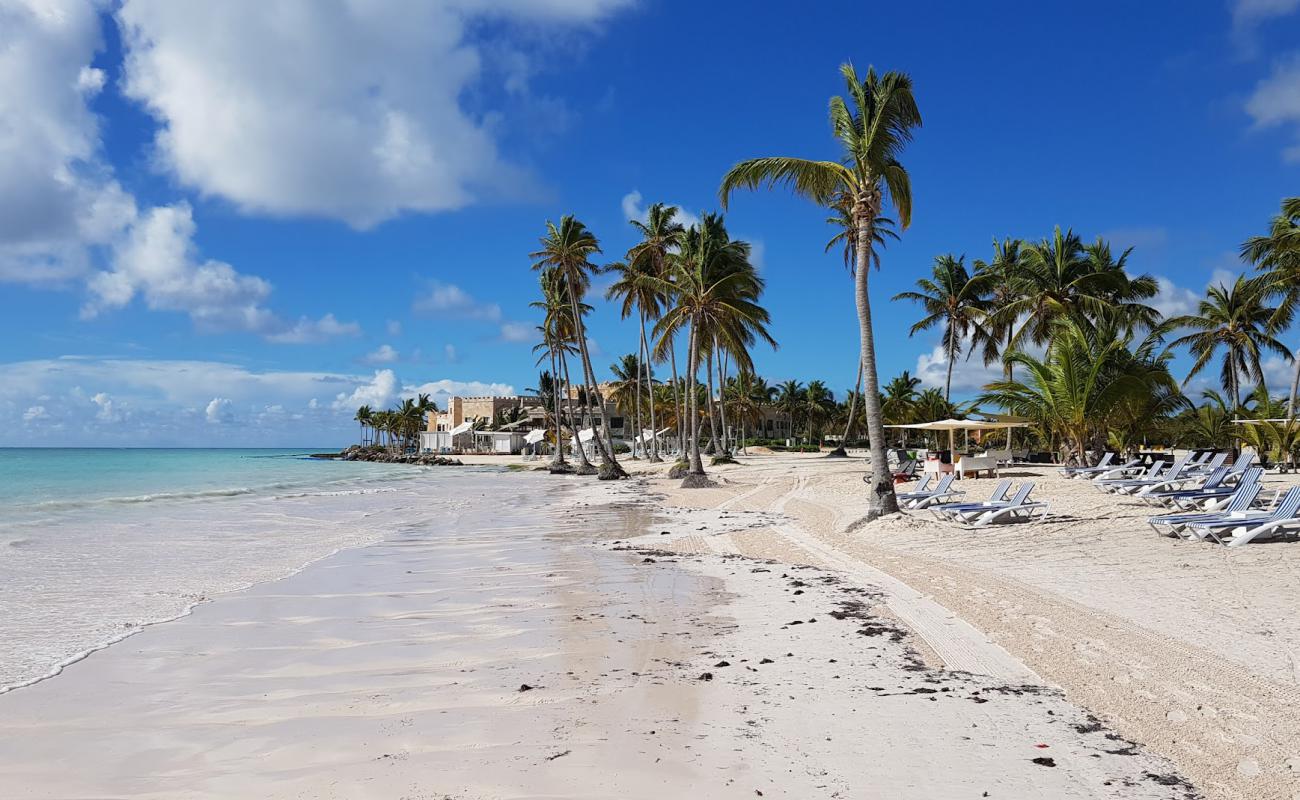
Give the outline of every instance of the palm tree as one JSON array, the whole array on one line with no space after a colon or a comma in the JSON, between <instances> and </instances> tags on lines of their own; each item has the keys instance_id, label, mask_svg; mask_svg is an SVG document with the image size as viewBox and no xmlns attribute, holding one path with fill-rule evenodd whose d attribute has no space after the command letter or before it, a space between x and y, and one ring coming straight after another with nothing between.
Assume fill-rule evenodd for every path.
<instances>
[{"instance_id":1,"label":"palm tree","mask_svg":"<svg viewBox=\"0 0 1300 800\"><path fill-rule=\"evenodd\" d=\"M1135 356L1127 350L1128 340L1114 325L1093 328L1077 320L1064 319L1054 324L1047 351L1041 359L1018 350L1006 356L1025 371L1024 377L1010 381L998 381L987 385L978 402L996 404L1019 416L1027 417L1041 430L1060 437L1074 461L1083 462L1090 444L1105 439L1112 419L1126 417L1133 405L1153 395L1177 395L1177 385L1161 362L1152 364L1140 354ZM1142 349L1150 350L1151 345L1145 343Z\"/></svg>"},{"instance_id":2,"label":"palm tree","mask_svg":"<svg viewBox=\"0 0 1300 800\"><path fill-rule=\"evenodd\" d=\"M1013 337L1016 327L1016 320L1001 311L1023 295L1021 272L1021 241L1008 238L1000 242L995 239L993 243L994 253L992 261L988 262L976 259L973 263L978 292L983 300L980 322L973 331L971 347L981 347L984 366L988 366L1013 350ZM1010 381L1013 377L1011 364L1004 361L1004 379Z\"/></svg>"},{"instance_id":3,"label":"palm tree","mask_svg":"<svg viewBox=\"0 0 1300 800\"><path fill-rule=\"evenodd\" d=\"M372 411L369 405L362 405L357 410L354 416L354 421L358 422L360 426L360 431L361 445L366 445L366 430L372 420Z\"/></svg>"},{"instance_id":4,"label":"palm tree","mask_svg":"<svg viewBox=\"0 0 1300 800\"><path fill-rule=\"evenodd\" d=\"M926 316L912 326L909 335L938 326L943 328L943 347L947 364L944 399L950 399L953 366L962 349L964 341L979 327L982 315L987 307L980 295L981 283L972 279L964 264L964 256L955 257L949 253L935 258L932 270L933 278L921 278L916 283L919 291L902 292L894 296L893 300L908 299L921 304Z\"/></svg>"},{"instance_id":5,"label":"palm tree","mask_svg":"<svg viewBox=\"0 0 1300 800\"><path fill-rule=\"evenodd\" d=\"M1087 327L1106 322L1114 323L1128 330L1143 327L1150 329L1159 322L1159 311L1141 302L1154 297L1159 290L1154 278L1144 275L1132 279L1125 270L1127 250L1117 262L1111 258L1109 247L1102 241L1086 246L1073 231L1062 232L1058 225L1051 238L1022 245L1019 254L1019 297L1002 307L992 325L1019 325L1008 341L1012 349L1021 348L1030 342L1040 345L1047 343L1059 320L1068 319Z\"/></svg>"},{"instance_id":6,"label":"palm tree","mask_svg":"<svg viewBox=\"0 0 1300 800\"><path fill-rule=\"evenodd\" d=\"M915 404L919 396L917 391L921 383L920 379L911 375L908 371L904 371L898 376L891 380L886 386L881 400L883 412L886 420L889 424L906 424L913 421Z\"/></svg>"},{"instance_id":7,"label":"palm tree","mask_svg":"<svg viewBox=\"0 0 1300 800\"><path fill-rule=\"evenodd\" d=\"M543 341L534 349L543 351L541 358L549 357L553 373L559 383L554 398L556 425L556 451L549 467L551 474L566 474L572 471L580 475L596 474L596 470L587 458L585 449L579 445L574 448L578 466L571 470L564 458L561 426L566 409L569 413L569 426L576 441L579 436L580 424L572 418L575 405L581 407L573 395L567 357L578 354L576 343L576 328L566 280L559 270L542 271L540 281L543 300L529 304L544 311L544 322L539 328ZM584 316L592 308L585 303L578 303L578 313ZM581 391L581 398L585 399L587 392Z\"/></svg>"},{"instance_id":8,"label":"palm tree","mask_svg":"<svg viewBox=\"0 0 1300 800\"><path fill-rule=\"evenodd\" d=\"M804 400L805 392L802 383L796 380L788 380L777 386L777 398L775 402L776 407L788 416L790 435L794 440L797 422L805 409Z\"/></svg>"},{"instance_id":9,"label":"palm tree","mask_svg":"<svg viewBox=\"0 0 1300 800\"><path fill-rule=\"evenodd\" d=\"M1166 321L1163 330L1191 329L1193 332L1174 340L1169 347L1187 346L1196 360L1184 381L1189 381L1203 369L1218 352L1222 350L1221 386L1237 408L1241 406L1241 379L1244 375L1257 384L1264 384L1261 356L1264 350L1272 351L1287 360L1292 359L1289 350L1269 333L1269 324L1277 309L1266 305L1265 284L1239 275L1232 288L1220 285L1209 288L1206 299L1199 302L1197 313L1176 317Z\"/></svg>"},{"instance_id":10,"label":"palm tree","mask_svg":"<svg viewBox=\"0 0 1300 800\"><path fill-rule=\"evenodd\" d=\"M677 219L678 208L655 202L647 211L646 222L632 219L631 223L642 239L627 252L627 262L636 268L639 274L647 274L671 282L668 257L679 248L685 228ZM646 322L657 322L670 296L660 291L655 293L653 298L644 295L639 298L638 306L641 313L641 337L647 373L647 384L653 384L653 358L646 337ZM667 343L667 352L671 367L673 400L675 407L678 401L678 379L674 340L670 337ZM651 393L651 427L655 426L654 393ZM653 443L654 453L651 460L659 460L657 435ZM685 414L674 410L679 426L685 423ZM678 427L677 442L684 442L684 430Z\"/></svg>"},{"instance_id":11,"label":"palm tree","mask_svg":"<svg viewBox=\"0 0 1300 800\"><path fill-rule=\"evenodd\" d=\"M868 277L876 240L874 227L887 201L892 203L902 230L910 226L912 209L910 177L898 158L922 120L913 95L911 78L897 71L878 74L871 68L862 80L850 63L840 67L850 101L834 96L829 103L832 132L841 147L840 161L821 161L784 157L757 158L736 164L722 179L720 193L724 209L731 194L737 189L782 185L828 208L847 201L855 227L855 291L864 379L864 399L871 450L872 483L867 520L899 511L886 454L869 295Z\"/></svg>"},{"instance_id":12,"label":"palm tree","mask_svg":"<svg viewBox=\"0 0 1300 800\"><path fill-rule=\"evenodd\" d=\"M598 240L583 224L571 215L564 215L558 226L548 220L546 235L540 239L541 249L530 254L535 260L533 268L541 271L556 270L564 277L571 309L573 326L582 364L586 389L596 405L603 410L603 403L592 367L583 319L578 304L590 282L590 275L598 269L589 259L601 252ZM606 418L604 427L606 437L594 436L602 461L598 476L601 480L628 477L618 462L613 451L612 427Z\"/></svg>"},{"instance_id":13,"label":"palm tree","mask_svg":"<svg viewBox=\"0 0 1300 800\"><path fill-rule=\"evenodd\" d=\"M1300 196L1283 199L1280 213L1272 219L1268 235L1252 237L1242 245L1241 253L1243 258L1261 270L1268 294L1279 301L1269 327L1274 333L1289 326L1300 304ZM1295 419L1297 393L1300 389L1300 358L1296 358L1286 407L1287 420Z\"/></svg>"},{"instance_id":14,"label":"palm tree","mask_svg":"<svg viewBox=\"0 0 1300 800\"><path fill-rule=\"evenodd\" d=\"M628 261L611 264L607 269L618 274L618 279L606 292L607 299L622 299L621 318L625 319L635 313L639 318L639 351L635 357L639 371L636 376L637 387L651 385L652 381L649 364L650 357L646 334L646 318L657 320L662 314L663 296L650 281L659 275L651 271L653 261L647 257L636 259L630 257ZM638 388L636 410L637 437L642 436L640 401L642 394ZM652 392L648 399L651 429L657 430ZM649 461L656 462L663 460L658 456L657 435L652 441L652 451ZM635 458L635 443L633 453Z\"/></svg>"},{"instance_id":15,"label":"palm tree","mask_svg":"<svg viewBox=\"0 0 1300 800\"><path fill-rule=\"evenodd\" d=\"M628 353L609 367L613 378L611 382L609 399L625 416L634 416L636 421L637 436L641 436L641 401L646 389L641 382L642 372L642 365L638 355ZM636 459L636 440L634 439L631 456Z\"/></svg>"},{"instance_id":16,"label":"palm tree","mask_svg":"<svg viewBox=\"0 0 1300 800\"><path fill-rule=\"evenodd\" d=\"M747 350L750 343L760 339L775 347L776 343L767 330L769 315L757 302L765 284L750 261L751 248L748 243L730 238L719 214L704 214L699 225L688 229L669 263L672 279L650 279L661 292L672 297L672 304L655 326L656 352L663 352L678 331L687 331L687 398L697 406L689 411L689 472L683 487L702 485L703 468L699 447L698 393L695 388L701 356L710 357L720 346L732 355L739 369L753 369ZM712 401L706 392L706 405Z\"/></svg>"},{"instance_id":17,"label":"palm tree","mask_svg":"<svg viewBox=\"0 0 1300 800\"><path fill-rule=\"evenodd\" d=\"M804 392L804 416L807 427L808 437L813 446L820 447L824 423L829 417L835 406L834 398L832 393L823 381L814 380L809 383Z\"/></svg>"}]
</instances>

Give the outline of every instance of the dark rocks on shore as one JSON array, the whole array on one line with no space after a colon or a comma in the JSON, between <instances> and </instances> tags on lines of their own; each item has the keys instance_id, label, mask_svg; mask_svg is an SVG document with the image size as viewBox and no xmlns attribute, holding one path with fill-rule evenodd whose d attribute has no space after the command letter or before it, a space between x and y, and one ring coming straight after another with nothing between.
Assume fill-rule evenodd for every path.
<instances>
[{"instance_id":1,"label":"dark rocks on shore","mask_svg":"<svg viewBox=\"0 0 1300 800\"><path fill-rule=\"evenodd\" d=\"M458 459L425 453L417 454L394 454L381 447L352 445L339 453L311 454L313 458L333 459L347 461L360 461L380 463L408 464L426 466L460 466L464 464Z\"/></svg>"}]
</instances>

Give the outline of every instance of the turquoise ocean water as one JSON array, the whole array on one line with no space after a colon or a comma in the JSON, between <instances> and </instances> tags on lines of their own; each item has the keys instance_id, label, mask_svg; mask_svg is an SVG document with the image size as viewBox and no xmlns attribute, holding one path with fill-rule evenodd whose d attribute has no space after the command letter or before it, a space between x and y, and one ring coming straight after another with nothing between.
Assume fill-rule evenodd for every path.
<instances>
[{"instance_id":1,"label":"turquoise ocean water","mask_svg":"<svg viewBox=\"0 0 1300 800\"><path fill-rule=\"evenodd\" d=\"M285 576L344 547L368 544L464 505L469 484L482 489L483 469L434 468L310 459L308 450L161 449L0 449L0 692L55 674L65 665L150 625L183 615L206 597Z\"/></svg>"}]
</instances>

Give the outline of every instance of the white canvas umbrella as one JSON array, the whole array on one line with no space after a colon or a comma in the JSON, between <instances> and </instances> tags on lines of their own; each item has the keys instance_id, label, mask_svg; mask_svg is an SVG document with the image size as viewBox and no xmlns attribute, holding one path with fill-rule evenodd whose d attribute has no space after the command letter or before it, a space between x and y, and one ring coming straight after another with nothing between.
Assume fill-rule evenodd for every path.
<instances>
[{"instance_id":1,"label":"white canvas umbrella","mask_svg":"<svg viewBox=\"0 0 1300 800\"><path fill-rule=\"evenodd\" d=\"M540 429L536 429L529 432L524 438L525 443L530 444L535 444L541 441L545 438L546 432Z\"/></svg>"}]
</instances>

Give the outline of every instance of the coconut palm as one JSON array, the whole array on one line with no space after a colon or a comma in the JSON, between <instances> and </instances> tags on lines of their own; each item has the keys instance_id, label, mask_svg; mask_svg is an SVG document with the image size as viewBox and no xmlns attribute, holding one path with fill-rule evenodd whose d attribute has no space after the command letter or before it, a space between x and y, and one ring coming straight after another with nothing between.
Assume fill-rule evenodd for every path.
<instances>
[{"instance_id":1,"label":"coconut palm","mask_svg":"<svg viewBox=\"0 0 1300 800\"><path fill-rule=\"evenodd\" d=\"M656 353L664 353L679 331L687 334L687 361L688 399L695 406L689 410L689 473L683 486L700 485L704 473L699 447L698 393L695 388L701 357L710 357L719 348L724 348L733 356L739 369L753 369L747 347L758 339L775 347L776 343L767 330L770 315L757 302L765 284L750 261L750 244L730 238L719 214L704 214L699 225L690 227L683 236L678 251L671 254L669 265L672 279L658 278L651 279L663 294L671 297L671 305L654 327ZM706 391L706 405L712 401Z\"/></svg>"},{"instance_id":2,"label":"coconut palm","mask_svg":"<svg viewBox=\"0 0 1300 800\"><path fill-rule=\"evenodd\" d=\"M1025 371L1023 378L993 382L986 387L978 402L995 404L1029 420L1040 430L1060 438L1067 448L1068 460L1083 462L1090 445L1106 438L1112 419L1130 414L1132 406L1153 395L1177 395L1177 385L1159 359L1153 364L1141 351L1150 351L1152 345L1145 342L1136 355L1127 350L1129 338L1112 324L1096 328L1071 318L1055 322L1046 353L1039 359L1019 349L1006 356Z\"/></svg>"},{"instance_id":3,"label":"coconut palm","mask_svg":"<svg viewBox=\"0 0 1300 800\"><path fill-rule=\"evenodd\" d=\"M812 380L805 389L803 400L804 405L803 414L806 422L809 441L815 446L820 446L822 438L823 427L836 407L833 394L824 382L819 380Z\"/></svg>"},{"instance_id":4,"label":"coconut palm","mask_svg":"<svg viewBox=\"0 0 1300 800\"><path fill-rule=\"evenodd\" d=\"M805 407L804 399L805 393L803 384L796 380L787 380L778 386L775 407L787 415L791 439L795 438L797 425L803 414Z\"/></svg>"},{"instance_id":5,"label":"coconut palm","mask_svg":"<svg viewBox=\"0 0 1300 800\"><path fill-rule=\"evenodd\" d=\"M871 68L862 79L850 63L841 67L849 100L834 96L829 103L831 129L841 148L839 161L821 161L784 157L759 158L738 163L723 177L720 192L724 208L735 189L783 185L827 208L847 200L855 228L855 291L864 379L864 399L871 450L872 484L867 519L899 511L886 454L871 315L868 278L875 251L874 225L887 202L892 204L902 230L911 223L912 203L910 177L898 158L922 122L908 75L895 72L877 73Z\"/></svg>"},{"instance_id":6,"label":"coconut palm","mask_svg":"<svg viewBox=\"0 0 1300 800\"><path fill-rule=\"evenodd\" d=\"M362 446L366 444L366 431L372 420L372 411L369 405L362 405L357 410L354 416L354 421L358 422L360 426L360 437Z\"/></svg>"},{"instance_id":7,"label":"coconut palm","mask_svg":"<svg viewBox=\"0 0 1300 800\"><path fill-rule=\"evenodd\" d=\"M920 379L911 375L907 370L887 383L881 400L882 408L887 424L907 424L913 421L915 404L919 396L917 390L921 383Z\"/></svg>"},{"instance_id":8,"label":"coconut palm","mask_svg":"<svg viewBox=\"0 0 1300 800\"><path fill-rule=\"evenodd\" d=\"M677 219L679 208L656 202L648 208L645 222L632 219L631 223L642 239L627 252L627 261L637 269L639 274L649 274L665 280L672 281L668 266L669 255L679 248L685 228ZM669 298L667 294L656 292L654 297L642 296L638 305L642 312L641 336L648 383L653 384L653 358L646 337L646 322L656 322ZM678 403L678 377L674 341L670 338L667 344L667 353L672 375L673 405ZM654 393L651 393L651 427L655 427L655 414ZM653 444L654 452L653 461L659 457L657 437ZM674 416L683 424L686 415L675 410ZM676 434L679 443L684 441L684 430L679 428Z\"/></svg>"},{"instance_id":9,"label":"coconut palm","mask_svg":"<svg viewBox=\"0 0 1300 800\"><path fill-rule=\"evenodd\" d=\"M548 220L546 235L540 239L541 249L530 254L535 260L533 268L540 271L557 270L563 277L567 288L575 334L583 369L584 385L597 407L604 408L591 362L583 317L579 310L580 299L589 285L591 274L599 270L591 261L592 257L601 253L598 240L583 224L571 215L564 215L558 225ZM626 473L618 463L613 450L612 428L606 419L604 427L605 437L593 436L602 461L598 476L602 479L614 479L626 477Z\"/></svg>"},{"instance_id":10,"label":"coconut palm","mask_svg":"<svg viewBox=\"0 0 1300 800\"><path fill-rule=\"evenodd\" d=\"M609 367L613 379L610 383L610 393L608 398L623 415L634 417L638 438L642 431L640 410L646 386L642 382L643 367L637 354L630 353L623 356ZM634 440L631 457L636 458L636 445Z\"/></svg>"},{"instance_id":11,"label":"coconut palm","mask_svg":"<svg viewBox=\"0 0 1300 800\"><path fill-rule=\"evenodd\" d=\"M1085 246L1079 236L1070 230L1063 232L1058 225L1051 238L1023 243L1018 255L1019 297L1001 308L992 326L1017 325L1008 342L1014 350L1030 344L1046 344L1059 320L1068 319L1084 326L1112 323L1129 330L1154 327L1159 321L1159 311L1141 302L1155 296L1158 291L1156 281L1148 275L1130 277L1126 270L1127 250L1117 261L1111 257L1110 248L1101 240Z\"/></svg>"},{"instance_id":12,"label":"coconut palm","mask_svg":"<svg viewBox=\"0 0 1300 800\"><path fill-rule=\"evenodd\" d=\"M567 281L559 270L546 270L541 273L540 282L543 299L529 305L544 312L544 320L539 329L542 341L534 350L544 353L538 359L549 358L553 372L559 384L554 398L556 425L556 450L549 468L552 474L564 474L571 471L564 458L561 425L565 417L565 410L569 412L569 425L576 442L581 426L580 421L573 419L575 407L581 409L585 407L586 391L581 389L574 398L568 365L569 356L580 355L576 345L576 326L574 322L574 307L569 296ZM589 463L584 447L578 446L573 449L579 465L574 471L579 475L596 474L596 469ZM579 302L576 307L579 315L590 313L591 307L585 303Z\"/></svg>"},{"instance_id":13,"label":"coconut palm","mask_svg":"<svg viewBox=\"0 0 1300 800\"><path fill-rule=\"evenodd\" d=\"M1289 326L1300 306L1300 196L1283 199L1280 213L1272 219L1268 234L1251 238L1242 245L1241 252L1243 258L1261 270L1264 283L1271 300L1277 300L1275 315L1270 321L1272 331L1277 332ZM1288 419L1295 419L1297 393L1300 389L1300 358L1296 358L1285 414Z\"/></svg>"},{"instance_id":14,"label":"coconut palm","mask_svg":"<svg viewBox=\"0 0 1300 800\"><path fill-rule=\"evenodd\" d=\"M620 309L621 317L625 319L634 314L638 316L639 350L635 357L639 370L635 378L638 386L651 386L650 358L646 332L646 319L656 320L661 316L664 298L650 279L658 277L659 273L653 272L653 261L650 257L630 258L627 262L617 262L608 266L608 270L617 274L618 278L606 292L607 299L618 299L622 301ZM635 409L637 437L642 434L640 399L644 396L638 389ZM656 431L656 424L653 393L649 393L647 400L649 407L651 429ZM652 451L649 455L651 462L662 461L658 455L657 436L652 441ZM635 443L632 451L635 458Z\"/></svg>"},{"instance_id":15,"label":"coconut palm","mask_svg":"<svg viewBox=\"0 0 1300 800\"><path fill-rule=\"evenodd\" d=\"M1009 238L1001 241L993 240L994 256L988 263L977 258L973 263L974 280L978 282L978 291L983 301L979 323L974 329L971 344L972 348L980 348L984 365L988 366L1013 350L1013 339L1017 320L1000 312L1023 295L1023 282L1021 278L1021 241ZM1013 377L1012 366L1004 361L1004 379L1010 381Z\"/></svg>"},{"instance_id":16,"label":"coconut palm","mask_svg":"<svg viewBox=\"0 0 1300 800\"><path fill-rule=\"evenodd\" d=\"M980 321L987 306L980 294L982 282L973 280L964 263L964 256L954 257L951 253L935 257L931 278L921 278L916 283L919 291L907 291L895 295L893 300L907 299L920 303L925 313L924 317L912 326L909 335L938 326L943 329L942 344L947 364L944 399L950 399L953 366L967 339L979 328Z\"/></svg>"},{"instance_id":17,"label":"coconut palm","mask_svg":"<svg viewBox=\"0 0 1300 800\"><path fill-rule=\"evenodd\" d=\"M1196 360L1184 381L1189 381L1203 370L1218 352L1222 351L1221 385L1236 408L1241 406L1241 379L1246 377L1256 384L1265 384L1261 358L1264 351L1270 351L1290 361L1291 352L1269 333L1269 324L1277 309L1266 304L1266 284L1239 275L1232 287L1221 285L1210 287L1206 298L1199 302L1197 313L1175 317L1165 321L1164 330L1190 329L1194 331L1173 341L1169 347L1187 346Z\"/></svg>"}]
</instances>

